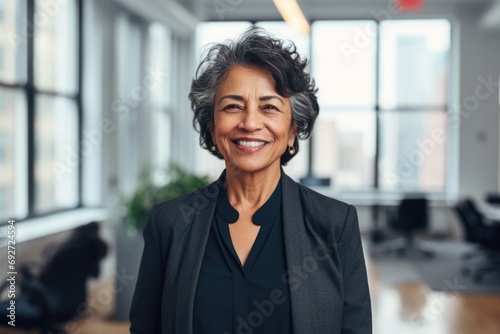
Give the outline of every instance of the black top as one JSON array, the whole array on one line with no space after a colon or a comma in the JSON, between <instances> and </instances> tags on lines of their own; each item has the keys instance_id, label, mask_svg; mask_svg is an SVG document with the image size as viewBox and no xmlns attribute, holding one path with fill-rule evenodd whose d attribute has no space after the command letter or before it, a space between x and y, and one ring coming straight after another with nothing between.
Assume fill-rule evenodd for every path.
<instances>
[{"instance_id":1,"label":"black top","mask_svg":"<svg viewBox=\"0 0 500 334\"><path fill-rule=\"evenodd\" d=\"M228 224L236 222L239 216L238 211L231 206L224 188L220 189L215 212L202 263L197 286L194 304L193 327L194 334L258 333L291 333L291 315L288 285L282 278L286 270L282 225L281 204L281 177L278 185L266 203L255 212L252 218L253 223L261 226L244 266L242 266L231 240ZM224 184L225 172L219 180L220 186Z\"/></svg>"}]
</instances>

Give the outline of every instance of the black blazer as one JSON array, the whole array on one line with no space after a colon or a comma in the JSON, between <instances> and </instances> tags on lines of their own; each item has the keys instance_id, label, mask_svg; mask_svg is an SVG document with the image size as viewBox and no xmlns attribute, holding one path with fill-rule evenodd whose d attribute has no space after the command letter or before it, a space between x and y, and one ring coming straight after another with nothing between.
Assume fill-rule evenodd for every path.
<instances>
[{"instance_id":1,"label":"black blazer","mask_svg":"<svg viewBox=\"0 0 500 334\"><path fill-rule=\"evenodd\" d=\"M294 181L282 171L282 214L287 270L283 277L289 282L293 334L349 334L353 333L366 334L372 332L370 297L356 211L354 207L322 195ZM131 334L176 333L192 334L193 306L198 277L215 209L219 188L217 181L188 195L154 205L144 231L145 245L130 314Z\"/></svg>"}]
</instances>

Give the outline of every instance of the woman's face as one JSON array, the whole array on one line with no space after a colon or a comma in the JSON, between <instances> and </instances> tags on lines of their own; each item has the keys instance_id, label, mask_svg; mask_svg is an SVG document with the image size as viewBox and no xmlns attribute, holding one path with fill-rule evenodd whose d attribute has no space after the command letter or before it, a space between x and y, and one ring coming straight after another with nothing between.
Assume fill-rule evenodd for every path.
<instances>
[{"instance_id":1,"label":"woman's face","mask_svg":"<svg viewBox=\"0 0 500 334\"><path fill-rule=\"evenodd\" d=\"M226 167L244 172L252 173L280 167L280 157L294 142L296 134L296 128L292 123L292 119L290 99L279 95L275 89L275 81L270 72L262 68L254 67L235 66L231 68L217 90L214 102L214 127L211 132L214 143L226 161Z\"/></svg>"}]
</instances>

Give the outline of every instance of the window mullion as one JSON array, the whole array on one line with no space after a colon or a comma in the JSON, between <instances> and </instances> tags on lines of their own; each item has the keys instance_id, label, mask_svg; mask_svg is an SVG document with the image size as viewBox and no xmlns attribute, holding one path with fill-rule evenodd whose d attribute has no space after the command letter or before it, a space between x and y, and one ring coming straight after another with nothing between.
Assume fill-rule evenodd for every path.
<instances>
[{"instance_id":1,"label":"window mullion","mask_svg":"<svg viewBox=\"0 0 500 334\"><path fill-rule=\"evenodd\" d=\"M83 195L83 159L82 154L83 128L83 105L82 101L83 73L83 4L83 0L78 0L77 8L78 12L77 14L78 22L77 32L78 36L78 44L77 48L78 58L78 64L77 62L78 69L77 73L78 77L77 90L77 101L78 123L78 155L79 159L78 170L78 181L77 185L78 197L78 207L82 207Z\"/></svg>"},{"instance_id":2,"label":"window mullion","mask_svg":"<svg viewBox=\"0 0 500 334\"><path fill-rule=\"evenodd\" d=\"M27 102L27 134L28 138L27 143L28 147L27 152L28 155L27 160L28 164L27 168L28 186L28 218L34 215L36 187L35 182L35 100L34 77L34 40L35 30L33 24L28 24L26 28L28 30L26 33L28 37L27 40L27 82L25 87ZM28 22L34 22L35 0L28 0L27 12Z\"/></svg>"}]
</instances>

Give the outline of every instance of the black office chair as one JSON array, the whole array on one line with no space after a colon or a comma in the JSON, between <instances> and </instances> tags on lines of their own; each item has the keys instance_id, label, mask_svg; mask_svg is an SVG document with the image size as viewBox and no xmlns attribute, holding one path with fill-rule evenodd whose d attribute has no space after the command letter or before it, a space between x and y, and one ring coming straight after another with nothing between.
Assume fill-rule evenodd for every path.
<instances>
[{"instance_id":1,"label":"black office chair","mask_svg":"<svg viewBox=\"0 0 500 334\"><path fill-rule=\"evenodd\" d=\"M87 289L86 284L89 277L99 277L99 263L106 256L108 246L98 235L99 223L93 222L86 225L76 228L68 239L53 251L51 257L42 264L38 275L34 273L31 265L25 265L20 267L16 284L20 288L17 292L15 300L16 310L15 329L35 329L40 330L42 334L64 334L64 330L59 329L60 325L70 320L83 310L87 296ZM7 319L9 300L0 302L0 315L1 319ZM9 284L5 282L0 289L0 293ZM4 320L0 325L7 325Z\"/></svg>"},{"instance_id":2,"label":"black office chair","mask_svg":"<svg viewBox=\"0 0 500 334\"><path fill-rule=\"evenodd\" d=\"M464 229L464 237L467 242L478 246L474 251L465 253L463 256L465 262L461 269L464 275L471 275L475 281L480 281L487 273L496 273L500 275L500 222L490 221L478 210L473 200L466 199L456 204L454 208Z\"/></svg>"},{"instance_id":3,"label":"black office chair","mask_svg":"<svg viewBox=\"0 0 500 334\"><path fill-rule=\"evenodd\" d=\"M388 215L388 224L391 229L404 233L404 238L389 241L385 243L385 252L395 252L400 256L405 256L410 254L414 254L430 258L434 255L434 252L426 248L423 242L417 240L413 237L415 232L427 229L428 225L428 203L426 198L420 197L413 198L404 198L399 205L396 213Z\"/></svg>"}]
</instances>

